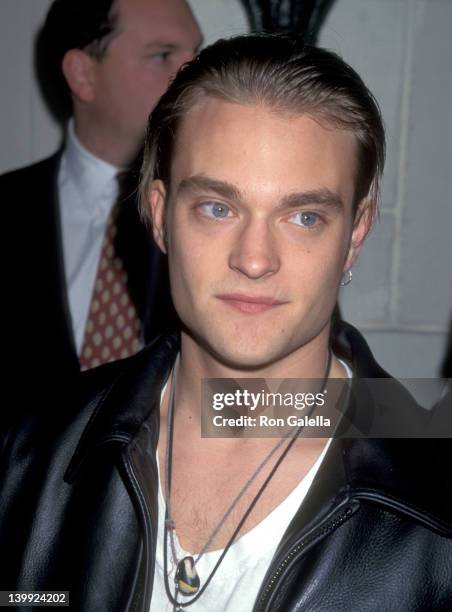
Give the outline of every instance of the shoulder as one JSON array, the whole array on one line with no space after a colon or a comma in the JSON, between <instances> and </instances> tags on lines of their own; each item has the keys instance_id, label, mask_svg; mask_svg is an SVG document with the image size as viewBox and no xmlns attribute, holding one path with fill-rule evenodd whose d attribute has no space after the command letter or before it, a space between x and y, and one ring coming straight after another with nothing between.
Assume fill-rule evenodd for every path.
<instances>
[{"instance_id":1,"label":"shoulder","mask_svg":"<svg viewBox=\"0 0 452 612\"><path fill-rule=\"evenodd\" d=\"M343 439L343 460L351 495L357 499L379 505L448 537L452 537L452 477L447 467L450 457L450 440L435 438L431 423L432 413L420 406L403 384L391 376L376 362L364 337L353 326L340 321L333 330L332 339L334 353L349 362L354 374L343 429L338 432Z\"/></svg>"},{"instance_id":2,"label":"shoulder","mask_svg":"<svg viewBox=\"0 0 452 612\"><path fill-rule=\"evenodd\" d=\"M58 152L48 158L28 166L8 172L0 176L0 192L2 200L2 213L5 217L4 221L8 223L19 224L25 228L37 223L41 226L46 215L52 215L57 197L57 184L58 170L62 152ZM28 219L28 224L24 224L24 215L25 209ZM36 230L33 226L30 234Z\"/></svg>"},{"instance_id":3,"label":"shoulder","mask_svg":"<svg viewBox=\"0 0 452 612\"><path fill-rule=\"evenodd\" d=\"M66 480L70 481L86 458L107 442L114 441L120 444L126 444L131 441L145 420L154 410L157 419L161 388L171 369L178 347L178 338L173 336L159 338L135 356L82 373L77 382L70 386L57 385L43 397L38 410L24 414L6 430L0 433L0 475L0 490L11 477L10 467L27 457L22 474L35 471L36 467L60 465Z\"/></svg>"},{"instance_id":4,"label":"shoulder","mask_svg":"<svg viewBox=\"0 0 452 612\"><path fill-rule=\"evenodd\" d=\"M158 430L160 398L161 391L169 375L179 348L179 337L175 335L158 337L135 356L96 368L81 375L80 388L80 402L82 411L88 410L90 417L75 450L66 474L67 481L71 481L95 448L113 442L122 445L127 445L132 441L145 421L151 421Z\"/></svg>"},{"instance_id":5,"label":"shoulder","mask_svg":"<svg viewBox=\"0 0 452 612\"><path fill-rule=\"evenodd\" d=\"M2 186L10 184L13 185L29 178L33 178L45 176L51 176L57 173L61 157L61 150L51 156L35 163L5 173L0 175L0 183Z\"/></svg>"}]
</instances>

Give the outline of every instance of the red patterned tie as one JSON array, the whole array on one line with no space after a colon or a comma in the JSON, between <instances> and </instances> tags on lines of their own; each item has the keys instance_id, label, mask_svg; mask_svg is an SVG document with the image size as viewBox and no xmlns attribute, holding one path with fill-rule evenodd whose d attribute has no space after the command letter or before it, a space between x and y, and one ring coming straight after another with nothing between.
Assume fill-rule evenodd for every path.
<instances>
[{"instance_id":1,"label":"red patterned tie","mask_svg":"<svg viewBox=\"0 0 452 612\"><path fill-rule=\"evenodd\" d=\"M81 370L86 370L96 366L135 354L140 349L140 338L141 324L134 304L131 299L127 283L127 275L121 259L115 257L114 246L114 240L117 229L116 225L119 209L116 204L110 214L102 246L85 332L80 359Z\"/></svg>"}]
</instances>

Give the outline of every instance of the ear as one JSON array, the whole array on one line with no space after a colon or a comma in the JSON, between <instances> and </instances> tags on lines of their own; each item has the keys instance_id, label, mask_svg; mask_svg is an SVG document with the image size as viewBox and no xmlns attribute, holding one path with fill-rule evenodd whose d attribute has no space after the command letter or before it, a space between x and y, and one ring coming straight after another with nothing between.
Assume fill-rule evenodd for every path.
<instances>
[{"instance_id":1,"label":"ear","mask_svg":"<svg viewBox=\"0 0 452 612\"><path fill-rule=\"evenodd\" d=\"M85 51L78 49L71 49L64 55L62 63L62 70L69 87L73 95L81 102L91 102L94 97L94 74L93 65L96 60L90 56Z\"/></svg>"},{"instance_id":2,"label":"ear","mask_svg":"<svg viewBox=\"0 0 452 612\"><path fill-rule=\"evenodd\" d=\"M152 220L153 235L157 244L163 253L167 253L166 242L165 216L167 195L164 183L160 180L153 180L150 187L148 199L150 207L150 211Z\"/></svg>"},{"instance_id":3,"label":"ear","mask_svg":"<svg viewBox=\"0 0 452 612\"><path fill-rule=\"evenodd\" d=\"M359 204L355 216L354 223L347 256L344 264L343 271L349 270L355 263L358 257L365 239L372 228L374 220L374 212L375 208L372 202L367 199L363 199Z\"/></svg>"}]
</instances>

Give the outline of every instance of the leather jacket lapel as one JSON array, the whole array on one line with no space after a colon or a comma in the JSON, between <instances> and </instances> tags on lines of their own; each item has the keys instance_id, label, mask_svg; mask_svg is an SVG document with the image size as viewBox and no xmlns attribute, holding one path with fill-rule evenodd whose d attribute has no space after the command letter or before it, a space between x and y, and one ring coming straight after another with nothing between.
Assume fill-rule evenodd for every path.
<instances>
[{"instance_id":1,"label":"leather jacket lapel","mask_svg":"<svg viewBox=\"0 0 452 612\"><path fill-rule=\"evenodd\" d=\"M65 474L65 480L72 481L81 467L96 448L109 442L116 442L124 446L130 443L147 420L152 419L152 444L156 449L159 432L159 415L160 393L164 383L169 375L179 347L179 339L177 335L160 337L132 358L120 361L82 374L80 395L91 396L93 411L89 422L77 446ZM108 373L110 383L106 386L102 385L101 372ZM93 379L98 387L97 393L92 386ZM117 375L111 375L114 368Z\"/></svg>"}]
</instances>

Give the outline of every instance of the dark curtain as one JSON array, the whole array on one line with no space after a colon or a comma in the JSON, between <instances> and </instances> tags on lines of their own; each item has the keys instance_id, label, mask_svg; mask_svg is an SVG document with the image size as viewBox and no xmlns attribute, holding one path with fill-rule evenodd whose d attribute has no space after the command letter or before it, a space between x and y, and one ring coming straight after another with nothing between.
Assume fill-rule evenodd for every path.
<instances>
[{"instance_id":1,"label":"dark curtain","mask_svg":"<svg viewBox=\"0 0 452 612\"><path fill-rule=\"evenodd\" d=\"M335 0L241 0L249 19L250 27L253 32L275 32L298 33L304 36L306 43L315 44L321 25Z\"/></svg>"}]
</instances>

